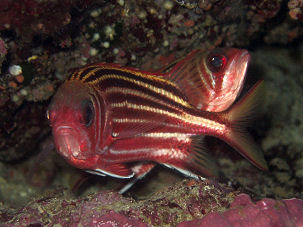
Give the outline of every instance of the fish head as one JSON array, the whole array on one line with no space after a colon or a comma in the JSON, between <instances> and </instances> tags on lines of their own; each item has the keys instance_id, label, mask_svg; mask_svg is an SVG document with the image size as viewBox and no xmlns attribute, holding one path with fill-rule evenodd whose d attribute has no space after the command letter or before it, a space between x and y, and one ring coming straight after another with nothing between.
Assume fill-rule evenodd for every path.
<instances>
[{"instance_id":1,"label":"fish head","mask_svg":"<svg viewBox=\"0 0 303 227\"><path fill-rule=\"evenodd\" d=\"M95 150L96 148L96 140L98 133L98 122L95 117L99 115L96 101L91 89L88 86L77 81L67 81L59 88L52 101L47 111L47 116L50 122L52 128L52 132L55 144L58 151L69 163L78 168L85 169L89 169L94 168L98 160Z\"/></svg>"},{"instance_id":2,"label":"fish head","mask_svg":"<svg viewBox=\"0 0 303 227\"><path fill-rule=\"evenodd\" d=\"M209 108L208 111L220 112L225 110L231 106L240 93L242 89L250 56L247 50L231 48L219 48L214 50L207 54L204 64L206 67L206 71L209 76L208 83L208 88L210 95L207 100Z\"/></svg>"}]
</instances>

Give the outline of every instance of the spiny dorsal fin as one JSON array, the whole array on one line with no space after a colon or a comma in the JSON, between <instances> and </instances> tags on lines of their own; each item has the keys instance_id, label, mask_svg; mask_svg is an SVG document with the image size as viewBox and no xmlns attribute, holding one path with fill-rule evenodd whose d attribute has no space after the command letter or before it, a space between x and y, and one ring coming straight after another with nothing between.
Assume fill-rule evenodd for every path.
<instances>
[{"instance_id":1,"label":"spiny dorsal fin","mask_svg":"<svg viewBox=\"0 0 303 227\"><path fill-rule=\"evenodd\" d=\"M168 73L169 80L177 84L189 101L192 105L199 109L202 109L205 103L208 98L208 93L203 94L203 90L207 90L207 84L204 80L204 76L205 72L200 71L205 67L201 67L201 64L203 64L203 58L204 54L202 50L195 50L190 52L186 57L176 64L174 66Z\"/></svg>"}]
</instances>

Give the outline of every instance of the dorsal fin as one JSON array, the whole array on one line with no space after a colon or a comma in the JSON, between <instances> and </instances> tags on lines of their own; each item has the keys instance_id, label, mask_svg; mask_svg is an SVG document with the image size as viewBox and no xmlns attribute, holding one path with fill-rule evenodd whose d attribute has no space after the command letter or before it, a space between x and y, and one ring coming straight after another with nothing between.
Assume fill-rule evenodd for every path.
<instances>
[{"instance_id":1,"label":"dorsal fin","mask_svg":"<svg viewBox=\"0 0 303 227\"><path fill-rule=\"evenodd\" d=\"M183 93L188 99L190 103L197 108L202 109L204 104L208 98L206 93L201 95L202 89L203 91L203 86L208 86L204 79L204 75L201 71L201 66L200 66L203 61L203 57L204 55L202 50L195 50L191 52L184 58L172 67L172 69L168 72L168 76L169 80L177 84L180 89L181 89Z\"/></svg>"}]
</instances>

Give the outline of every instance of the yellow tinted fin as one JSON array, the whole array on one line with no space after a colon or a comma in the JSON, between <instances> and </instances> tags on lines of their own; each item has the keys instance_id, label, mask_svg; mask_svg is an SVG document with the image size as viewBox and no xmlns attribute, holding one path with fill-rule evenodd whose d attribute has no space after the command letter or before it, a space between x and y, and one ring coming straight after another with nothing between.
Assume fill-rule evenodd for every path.
<instances>
[{"instance_id":1,"label":"yellow tinted fin","mask_svg":"<svg viewBox=\"0 0 303 227\"><path fill-rule=\"evenodd\" d=\"M246 95L229 110L226 113L226 117L229 122L231 122L231 127L228 131L224 136L224 140L252 163L259 168L263 170L268 170L268 167L261 149L253 140L251 136L246 132L245 127L254 116L255 118L257 108L261 101L264 96L264 81L259 81L252 87Z\"/></svg>"}]
</instances>

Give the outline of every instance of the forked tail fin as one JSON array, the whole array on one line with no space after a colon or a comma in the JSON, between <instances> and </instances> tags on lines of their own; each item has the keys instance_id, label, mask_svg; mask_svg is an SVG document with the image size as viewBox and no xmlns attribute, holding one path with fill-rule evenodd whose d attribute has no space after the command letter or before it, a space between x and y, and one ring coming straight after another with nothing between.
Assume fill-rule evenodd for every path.
<instances>
[{"instance_id":1,"label":"forked tail fin","mask_svg":"<svg viewBox=\"0 0 303 227\"><path fill-rule=\"evenodd\" d=\"M224 134L218 135L216 136L223 140L236 150L253 164L259 168L263 170L267 170L268 168L267 164L264 158L263 153L260 147L254 142L252 138L245 129L247 125L252 118L256 116L256 110L263 96L263 91L264 84L262 80L254 85L244 97L225 112L220 113L221 117L227 122L227 128ZM193 138L193 144L191 152L194 163L200 167L201 171L207 175L218 175L218 170L211 159L205 151L201 145L202 137L196 136L198 137Z\"/></svg>"},{"instance_id":2,"label":"forked tail fin","mask_svg":"<svg viewBox=\"0 0 303 227\"><path fill-rule=\"evenodd\" d=\"M226 118L231 124L230 128L226 134L224 140L252 163L259 168L263 170L268 170L268 167L261 149L253 140L252 138L245 129L250 120L255 117L257 108L259 105L264 95L264 81L260 81L256 83L242 99L232 106L232 108L226 112Z\"/></svg>"}]
</instances>

